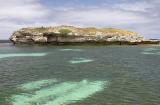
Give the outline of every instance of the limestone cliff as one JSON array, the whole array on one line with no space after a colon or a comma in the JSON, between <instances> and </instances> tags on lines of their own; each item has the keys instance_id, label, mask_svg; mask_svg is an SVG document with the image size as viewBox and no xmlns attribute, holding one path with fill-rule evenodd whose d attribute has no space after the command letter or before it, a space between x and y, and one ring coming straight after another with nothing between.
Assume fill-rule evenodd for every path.
<instances>
[{"instance_id":1,"label":"limestone cliff","mask_svg":"<svg viewBox=\"0 0 160 105\"><path fill-rule=\"evenodd\" d=\"M70 26L59 26L55 27L47 27L29 28L23 28L19 30L14 32L10 39L13 43L23 43L34 44L38 43L49 44L65 44L70 43L68 44L75 43L108 43L106 44L113 43L121 44L126 43L139 43L145 40L144 39L144 38L137 33L123 30L111 28L102 28L100 29L92 27L87 28L83 28Z\"/></svg>"}]
</instances>

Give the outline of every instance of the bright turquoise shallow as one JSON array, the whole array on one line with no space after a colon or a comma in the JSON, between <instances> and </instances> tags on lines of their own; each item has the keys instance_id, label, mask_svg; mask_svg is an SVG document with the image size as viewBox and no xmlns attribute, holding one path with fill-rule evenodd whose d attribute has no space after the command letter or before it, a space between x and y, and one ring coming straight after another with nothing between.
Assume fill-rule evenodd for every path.
<instances>
[{"instance_id":1,"label":"bright turquoise shallow","mask_svg":"<svg viewBox=\"0 0 160 105\"><path fill-rule=\"evenodd\" d=\"M0 44L0 105L160 105L160 47L156 46L18 46L16 47L9 44Z\"/></svg>"}]
</instances>

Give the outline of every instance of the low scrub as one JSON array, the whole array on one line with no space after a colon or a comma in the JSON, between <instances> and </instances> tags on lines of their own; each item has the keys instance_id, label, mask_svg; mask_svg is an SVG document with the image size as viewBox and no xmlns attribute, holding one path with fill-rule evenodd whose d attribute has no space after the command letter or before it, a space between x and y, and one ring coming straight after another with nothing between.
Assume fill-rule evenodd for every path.
<instances>
[{"instance_id":1,"label":"low scrub","mask_svg":"<svg viewBox=\"0 0 160 105\"><path fill-rule=\"evenodd\" d=\"M60 34L65 36L72 32L71 30L67 29L61 29L59 30Z\"/></svg>"}]
</instances>

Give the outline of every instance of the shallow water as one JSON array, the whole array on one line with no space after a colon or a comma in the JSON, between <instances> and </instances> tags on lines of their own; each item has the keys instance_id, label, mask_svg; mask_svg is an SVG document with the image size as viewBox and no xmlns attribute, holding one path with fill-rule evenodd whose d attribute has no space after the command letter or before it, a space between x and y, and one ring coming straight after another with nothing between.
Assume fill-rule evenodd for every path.
<instances>
[{"instance_id":1,"label":"shallow water","mask_svg":"<svg viewBox=\"0 0 160 105\"><path fill-rule=\"evenodd\" d=\"M60 51L82 51L82 49L69 49L63 48L65 49L60 49Z\"/></svg>"},{"instance_id":2,"label":"shallow water","mask_svg":"<svg viewBox=\"0 0 160 105\"><path fill-rule=\"evenodd\" d=\"M86 63L92 62L95 60L84 58L75 58L69 61L72 65L73 64Z\"/></svg>"},{"instance_id":3,"label":"shallow water","mask_svg":"<svg viewBox=\"0 0 160 105\"><path fill-rule=\"evenodd\" d=\"M72 103L76 103L76 101L84 99L95 93L99 91L102 91L104 87L106 82L104 81L97 81L91 82L87 80L83 80L79 82L58 82L56 79L56 82L53 78L53 80L42 80L24 84L21 86L19 87L23 90L25 90L22 93L14 95L11 98L11 104L16 105L36 105L34 104L43 105L62 105ZM39 88L38 90L36 89ZM29 94L28 92L29 90Z\"/></svg>"},{"instance_id":4,"label":"shallow water","mask_svg":"<svg viewBox=\"0 0 160 105\"><path fill-rule=\"evenodd\" d=\"M3 58L17 57L36 57L48 55L45 53L21 53L17 54L19 53L15 54L13 53L11 54L0 54L0 59Z\"/></svg>"},{"instance_id":5,"label":"shallow water","mask_svg":"<svg viewBox=\"0 0 160 105\"><path fill-rule=\"evenodd\" d=\"M17 46L13 46L9 44L0 44L0 88L0 105L160 105L160 66L159 64L160 60L160 46Z\"/></svg>"}]
</instances>

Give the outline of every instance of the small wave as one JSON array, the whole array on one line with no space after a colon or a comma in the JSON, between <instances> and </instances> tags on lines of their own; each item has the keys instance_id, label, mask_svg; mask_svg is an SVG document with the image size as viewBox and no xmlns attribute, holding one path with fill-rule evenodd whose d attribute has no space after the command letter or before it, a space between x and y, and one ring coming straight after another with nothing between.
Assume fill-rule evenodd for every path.
<instances>
[{"instance_id":1,"label":"small wave","mask_svg":"<svg viewBox=\"0 0 160 105\"><path fill-rule=\"evenodd\" d=\"M20 88L25 91L23 92L25 93L14 94L16 95L11 96L11 101L12 105L67 105L72 103L76 103L76 101L79 101L84 99L96 93L97 92L102 91L106 85L106 81L92 81L84 80L77 82L69 82L71 81L65 82L58 82L54 80L44 80L32 82L31 83L23 84L25 86ZM38 90L32 90L32 91L29 89L37 88L37 84L39 88L39 86L45 85L48 84L48 86L42 87ZM52 82L50 81L55 81L54 83L50 84ZM29 88L28 89L28 84L29 84ZM28 92L28 91L30 91L32 92ZM31 84L35 84L33 85ZM27 89L26 87L27 85ZM25 92L26 90L26 94ZM58 83L55 83L56 82ZM36 84L36 87L35 85ZM19 89L19 86L18 87Z\"/></svg>"}]
</instances>

